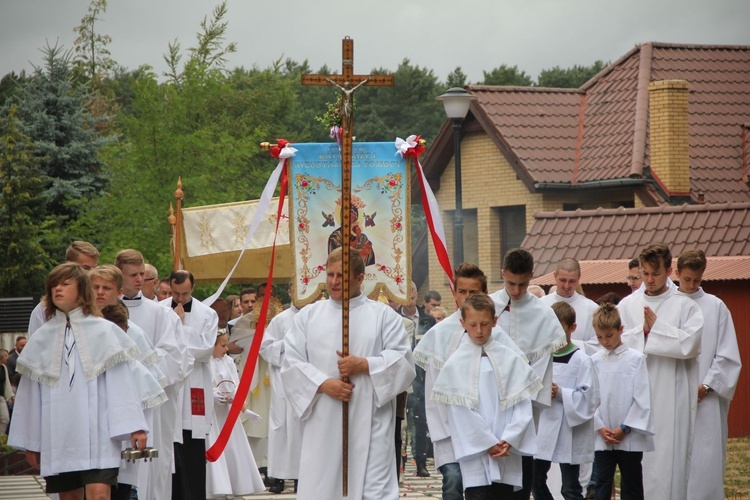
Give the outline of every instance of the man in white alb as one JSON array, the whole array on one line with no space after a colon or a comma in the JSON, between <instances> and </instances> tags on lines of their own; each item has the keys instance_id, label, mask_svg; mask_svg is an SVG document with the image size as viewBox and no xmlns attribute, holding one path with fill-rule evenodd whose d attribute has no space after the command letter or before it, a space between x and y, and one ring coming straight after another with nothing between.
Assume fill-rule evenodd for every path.
<instances>
[{"instance_id":1,"label":"man in white alb","mask_svg":"<svg viewBox=\"0 0 750 500\"><path fill-rule=\"evenodd\" d=\"M349 402L348 498L367 499L395 499L399 496L394 444L396 396L405 390L415 377L411 352L401 317L385 304L370 300L360 291L364 276L364 262L358 251L350 249L351 266L350 277L342 274L342 248L337 248L329 254L326 269L326 286L330 299L309 305L296 315L292 329L285 337L285 355L282 368L282 377L287 398L302 421L303 430L297 499L342 499L342 401ZM342 304L344 279L350 280L350 355L341 358Z\"/></svg>"}]
</instances>

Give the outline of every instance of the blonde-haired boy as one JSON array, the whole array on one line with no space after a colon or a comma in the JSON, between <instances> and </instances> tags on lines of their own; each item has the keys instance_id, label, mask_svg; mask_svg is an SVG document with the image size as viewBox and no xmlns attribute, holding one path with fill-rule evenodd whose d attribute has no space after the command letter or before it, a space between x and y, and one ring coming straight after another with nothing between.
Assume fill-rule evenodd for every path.
<instances>
[{"instance_id":1,"label":"blonde-haired boy","mask_svg":"<svg viewBox=\"0 0 750 500\"><path fill-rule=\"evenodd\" d=\"M595 414L595 428L597 432L595 447L596 499L610 499L616 466L620 467L622 480L621 491L623 498L644 499L642 464L643 452L654 451L654 423L651 411L650 383L644 355L623 343L621 337L623 329L617 307L606 302L594 313L593 324L597 338L604 349L591 356L598 378L600 394L600 404Z\"/></svg>"}]
</instances>

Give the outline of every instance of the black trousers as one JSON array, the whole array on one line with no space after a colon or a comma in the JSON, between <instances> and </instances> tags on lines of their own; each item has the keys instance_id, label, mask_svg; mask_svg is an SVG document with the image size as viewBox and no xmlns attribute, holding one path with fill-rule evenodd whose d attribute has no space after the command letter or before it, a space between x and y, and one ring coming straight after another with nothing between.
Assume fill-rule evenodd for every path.
<instances>
[{"instance_id":1,"label":"black trousers","mask_svg":"<svg viewBox=\"0 0 750 500\"><path fill-rule=\"evenodd\" d=\"M534 461L532 456L522 456L522 471L523 475L522 484L522 489L513 493L513 500L530 500L533 477L533 463Z\"/></svg>"},{"instance_id":2,"label":"black trousers","mask_svg":"<svg viewBox=\"0 0 750 500\"><path fill-rule=\"evenodd\" d=\"M395 422L395 444L397 480L400 480L401 458L402 451L402 447L401 424L402 420L396 417Z\"/></svg>"},{"instance_id":3,"label":"black trousers","mask_svg":"<svg viewBox=\"0 0 750 500\"><path fill-rule=\"evenodd\" d=\"M425 380L425 371L420 367L416 367L417 376L413 382L413 392L408 395L407 404L408 421L413 427L412 453L417 465L425 466L427 458L430 453L429 448L431 444L428 437L428 428L426 420L425 395L424 378Z\"/></svg>"},{"instance_id":4,"label":"black trousers","mask_svg":"<svg viewBox=\"0 0 750 500\"><path fill-rule=\"evenodd\" d=\"M183 430L183 444L174 443L175 473L172 477L172 500L197 500L206 498L206 476L205 439L192 439L192 430Z\"/></svg>"},{"instance_id":5,"label":"black trousers","mask_svg":"<svg viewBox=\"0 0 750 500\"><path fill-rule=\"evenodd\" d=\"M616 466L620 466L621 478L621 499L626 500L644 500L642 472L642 452L631 452L618 450L610 451L595 451L596 489L595 499L610 499Z\"/></svg>"},{"instance_id":6,"label":"black trousers","mask_svg":"<svg viewBox=\"0 0 750 500\"><path fill-rule=\"evenodd\" d=\"M478 487L467 488L464 492L465 500L510 500L514 498L513 486L499 483L492 483L491 485Z\"/></svg>"}]
</instances>

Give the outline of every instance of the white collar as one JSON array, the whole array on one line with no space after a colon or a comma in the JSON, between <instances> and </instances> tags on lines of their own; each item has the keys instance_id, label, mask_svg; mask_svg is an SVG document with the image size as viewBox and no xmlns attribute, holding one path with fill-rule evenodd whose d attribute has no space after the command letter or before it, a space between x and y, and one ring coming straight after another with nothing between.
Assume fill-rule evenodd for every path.
<instances>
[{"instance_id":1,"label":"white collar","mask_svg":"<svg viewBox=\"0 0 750 500\"><path fill-rule=\"evenodd\" d=\"M504 410L533 395L543 388L542 381L526 360L507 347L492 338L483 345L475 344L467 335L463 335L459 346L445 363L433 386L432 399L445 404L464 406L477 409L479 401L479 369L483 352L492 364L496 382L500 407Z\"/></svg>"},{"instance_id":2,"label":"white collar","mask_svg":"<svg viewBox=\"0 0 750 500\"><path fill-rule=\"evenodd\" d=\"M96 316L84 315L79 307L67 313L57 310L56 315L39 328L18 357L17 366L18 371L32 380L51 387L57 387L61 378L63 342L67 323L69 319L76 346L86 380L92 380L112 366L129 359L135 359L138 355L138 347L132 339L115 324Z\"/></svg>"}]
</instances>

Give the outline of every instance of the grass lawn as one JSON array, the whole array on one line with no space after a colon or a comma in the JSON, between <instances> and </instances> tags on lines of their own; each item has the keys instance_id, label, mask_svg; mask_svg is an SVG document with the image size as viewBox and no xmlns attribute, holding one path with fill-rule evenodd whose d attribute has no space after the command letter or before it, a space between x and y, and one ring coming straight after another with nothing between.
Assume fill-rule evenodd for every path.
<instances>
[{"instance_id":1,"label":"grass lawn","mask_svg":"<svg viewBox=\"0 0 750 500\"><path fill-rule=\"evenodd\" d=\"M727 499L746 499L750 498L750 436L745 437L729 439L727 446L727 459L725 471L725 494Z\"/></svg>"}]
</instances>

